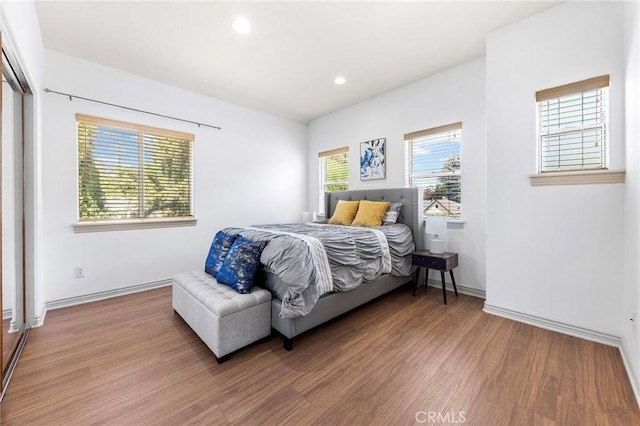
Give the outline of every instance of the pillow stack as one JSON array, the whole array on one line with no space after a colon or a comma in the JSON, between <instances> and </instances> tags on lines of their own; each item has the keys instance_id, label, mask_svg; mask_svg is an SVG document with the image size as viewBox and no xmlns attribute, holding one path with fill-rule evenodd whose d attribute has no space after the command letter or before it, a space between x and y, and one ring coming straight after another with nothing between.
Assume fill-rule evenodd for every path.
<instances>
[{"instance_id":1,"label":"pillow stack","mask_svg":"<svg viewBox=\"0 0 640 426\"><path fill-rule=\"evenodd\" d=\"M402 204L403 203L393 203L381 201L370 201L366 200L356 201L351 201L339 200L336 206L335 212L328 222L329 224L346 225L373 227L384 225L391 225L397 222Z\"/></svg>"},{"instance_id":2,"label":"pillow stack","mask_svg":"<svg viewBox=\"0 0 640 426\"><path fill-rule=\"evenodd\" d=\"M237 234L229 234L223 231L219 231L213 239L209 253L205 263L205 271L215 277L218 283L227 285L235 290L239 293L249 293L252 289L255 277L260 264L260 257L263 250L267 243L266 241L253 241Z\"/></svg>"},{"instance_id":3,"label":"pillow stack","mask_svg":"<svg viewBox=\"0 0 640 426\"><path fill-rule=\"evenodd\" d=\"M400 211L403 203L390 203L390 204L382 220L382 225L390 225L395 224L400 216Z\"/></svg>"},{"instance_id":4,"label":"pillow stack","mask_svg":"<svg viewBox=\"0 0 640 426\"><path fill-rule=\"evenodd\" d=\"M222 267L224 261L228 254L230 249L238 235L236 234L229 234L223 231L219 231L214 237L210 249L208 256L205 263L205 272L208 273L214 277L216 277Z\"/></svg>"},{"instance_id":5,"label":"pillow stack","mask_svg":"<svg viewBox=\"0 0 640 426\"><path fill-rule=\"evenodd\" d=\"M362 200L360 203L356 216L352 223L353 226L361 226L370 227L379 226L382 224L382 220L385 215L390 203L388 202L377 202Z\"/></svg>"},{"instance_id":6,"label":"pillow stack","mask_svg":"<svg viewBox=\"0 0 640 426\"><path fill-rule=\"evenodd\" d=\"M335 211L333 215L329 220L329 224L346 225L351 225L356 215L359 208L360 201L349 201L339 200L336 207Z\"/></svg>"}]
</instances>

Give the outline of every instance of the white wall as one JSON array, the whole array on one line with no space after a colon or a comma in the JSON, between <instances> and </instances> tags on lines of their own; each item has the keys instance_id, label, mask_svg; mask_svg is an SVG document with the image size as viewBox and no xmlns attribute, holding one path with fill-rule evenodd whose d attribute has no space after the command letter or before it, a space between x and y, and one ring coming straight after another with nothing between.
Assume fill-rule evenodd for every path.
<instances>
[{"instance_id":1,"label":"white wall","mask_svg":"<svg viewBox=\"0 0 640 426\"><path fill-rule=\"evenodd\" d=\"M43 189L44 273L46 281L46 301L52 301L166 279L177 273L203 267L211 239L216 231L227 226L299 220L306 204L306 126L273 117L93 63L45 50L45 88L219 126L219 131L80 100L69 101L66 97L50 94L44 96L43 143L42 159ZM77 219L77 180L76 113L80 113L193 133L195 137L195 214L197 226L189 227L75 234L72 228ZM74 267L84 266L85 278L74 278Z\"/></svg>"},{"instance_id":2,"label":"white wall","mask_svg":"<svg viewBox=\"0 0 640 426\"><path fill-rule=\"evenodd\" d=\"M535 91L610 73L610 170L624 170L624 90L625 78L622 53L622 4L618 3L567 2L490 34L487 41L487 233L487 304L494 306L586 328L620 334L623 300L624 184L532 187L527 176L536 173L536 124Z\"/></svg>"},{"instance_id":3,"label":"white wall","mask_svg":"<svg viewBox=\"0 0 640 426\"><path fill-rule=\"evenodd\" d=\"M41 219L40 164L41 124L41 102L43 49L40 29L34 1L26 0L19 2L0 2L0 20L4 46L10 46L16 55L16 59L23 71L33 94L25 97L24 105L25 111L25 184L26 268L26 320L30 326L38 322L36 318L41 317L45 310L44 291L44 283L42 279L42 247L39 243L42 239Z\"/></svg>"},{"instance_id":4,"label":"white wall","mask_svg":"<svg viewBox=\"0 0 640 426\"><path fill-rule=\"evenodd\" d=\"M637 323L638 319L634 322L629 321L630 316L625 314L631 312L640 313L640 269L639 265L640 253L640 4L636 2L626 2L623 7L624 23L625 97L625 143L626 165L625 204L625 240L624 249L625 259L622 318L622 330L624 345L628 355L627 361L631 362L631 381L638 397L640 380L638 375L640 364L640 327Z\"/></svg>"},{"instance_id":5,"label":"white wall","mask_svg":"<svg viewBox=\"0 0 640 426\"><path fill-rule=\"evenodd\" d=\"M464 230L450 230L449 249L461 252L459 284L483 290L487 265L487 303L586 327L625 333L637 361L640 336L622 322L638 304L638 220L639 159L637 137L631 120L638 117L638 104L629 98L637 93L637 61L631 53L637 43L637 20L628 24L624 58L622 52L622 4L567 3L492 33L487 41L487 58L471 62L313 121L309 127L307 152L304 127L121 72L47 51L46 80L42 82L42 45L34 2L0 2L0 18L4 40L13 46L35 93L30 102L36 117L27 130L31 134L26 167L34 190L26 198L30 210L31 240L44 242L29 248L34 275L28 303L33 317L42 315L45 297L49 301L163 279L179 271L201 266L212 233L222 226L260 222L298 220L303 209L317 209L318 185L317 152L346 145L350 146L350 188L395 187L404 186L402 134L460 120L464 123L463 158L463 186ZM75 134L72 115L79 112L188 131L196 133L196 227L74 235L71 226L76 217ZM531 188L527 177L536 171L534 91L606 73L611 74L611 169L627 168L627 185ZM198 128L41 93L45 87L222 125L222 132ZM388 144L387 180L360 183L358 173L359 142L385 136ZM623 129L623 89L626 63L627 129ZM85 266L86 279L73 279L74 266ZM627 268L622 272L621 246L626 249ZM246 169L261 178L253 182L243 176ZM485 262L485 220L489 237ZM638 6L625 3L625 14ZM47 117L40 130L40 116ZM628 158L624 159L624 136Z\"/></svg>"},{"instance_id":6,"label":"white wall","mask_svg":"<svg viewBox=\"0 0 640 426\"><path fill-rule=\"evenodd\" d=\"M3 38L3 44L10 44L17 56L19 61L23 68L30 84L39 88L42 80L42 54L43 50L40 29L34 1L26 0L17 2L6 1L0 2L0 17L2 22Z\"/></svg>"},{"instance_id":7,"label":"white wall","mask_svg":"<svg viewBox=\"0 0 640 426\"><path fill-rule=\"evenodd\" d=\"M389 188L404 187L404 134L456 122L463 121L463 136L461 152L462 164L462 218L465 222L463 230L448 230L447 250L459 252L459 266L456 270L456 284L483 291L485 287L485 260L484 253L486 194L485 176L486 172L485 81L485 62L483 57L417 82L311 121L309 125L308 188L310 210L318 210L319 185L318 152L345 146L349 147L349 189ZM359 156L360 142L383 137L387 139L387 179L362 182L359 177Z\"/></svg>"}]
</instances>

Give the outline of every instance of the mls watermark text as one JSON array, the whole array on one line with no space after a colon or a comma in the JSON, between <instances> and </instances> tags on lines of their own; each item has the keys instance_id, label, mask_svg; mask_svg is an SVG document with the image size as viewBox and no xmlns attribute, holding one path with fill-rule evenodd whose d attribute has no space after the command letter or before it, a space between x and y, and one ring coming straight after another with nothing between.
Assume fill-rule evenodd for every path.
<instances>
[{"instance_id":1,"label":"mls watermark text","mask_svg":"<svg viewBox=\"0 0 640 426\"><path fill-rule=\"evenodd\" d=\"M422 424L432 424L436 423L445 424L462 424L466 422L466 415L465 411L447 411L443 412L433 411L418 411L415 415L415 419L417 423Z\"/></svg>"}]
</instances>

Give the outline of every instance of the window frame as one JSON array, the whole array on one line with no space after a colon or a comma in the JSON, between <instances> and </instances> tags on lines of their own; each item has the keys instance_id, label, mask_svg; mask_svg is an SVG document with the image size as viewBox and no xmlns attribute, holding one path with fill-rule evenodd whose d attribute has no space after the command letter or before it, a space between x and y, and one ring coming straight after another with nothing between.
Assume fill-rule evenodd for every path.
<instances>
[{"instance_id":1,"label":"window frame","mask_svg":"<svg viewBox=\"0 0 640 426\"><path fill-rule=\"evenodd\" d=\"M135 132L138 134L138 148L141 149L141 145L144 141L144 133L153 137L166 137L176 139L181 139L189 143L189 215L177 216L165 216L121 218L90 218L80 220L80 184L79 163L76 164L76 221L73 225L74 232L78 233L91 232L157 228L188 226L195 226L197 222L194 216L195 212L194 145L195 138L193 134L116 120L104 118L83 114L76 114L76 161L79 161L80 137L78 131L80 124L85 124ZM138 198L144 199L144 187L139 190ZM140 172L141 162L138 166L138 172Z\"/></svg>"},{"instance_id":2,"label":"window frame","mask_svg":"<svg viewBox=\"0 0 640 426\"><path fill-rule=\"evenodd\" d=\"M610 135L609 128L610 105L609 96L610 78L608 74L564 85L542 90L536 92L536 129L537 173L529 176L531 186L558 185L594 184L605 183L623 183L625 179L624 172L609 170ZM551 136L551 132L543 133L542 128L541 104L550 100L559 101L562 97L583 95L594 90L602 90L601 94L597 95L602 103L602 120L596 124L585 126L583 124L554 131L553 134L559 137L564 134L574 133L598 128L602 129L600 165L594 167L572 168L567 167L563 170L543 170L543 138Z\"/></svg>"},{"instance_id":3,"label":"window frame","mask_svg":"<svg viewBox=\"0 0 640 426\"><path fill-rule=\"evenodd\" d=\"M463 122L457 122L450 124L404 134L405 150L405 187L417 187L424 188L426 187L414 185L413 180L417 178L413 172L413 143L416 139L428 137L434 137L442 135L442 140L450 139L452 133L459 132L460 142L460 169L457 171L432 173L427 177L439 178L437 177L460 176L460 214L458 217L450 216L445 216L447 219L448 228L457 229L462 229L464 222L462 212L462 167L462 138ZM432 142L439 142L435 138Z\"/></svg>"},{"instance_id":4,"label":"window frame","mask_svg":"<svg viewBox=\"0 0 640 426\"><path fill-rule=\"evenodd\" d=\"M319 214L326 214L325 197L326 192L334 192L332 191L326 191L326 186L329 184L335 185L336 184L346 184L345 191L349 188L349 146L343 147L321 152L318 153L319 181ZM327 158L334 156L340 155L344 153L346 158L347 176L346 181L334 182L326 182L326 164L324 164Z\"/></svg>"}]
</instances>

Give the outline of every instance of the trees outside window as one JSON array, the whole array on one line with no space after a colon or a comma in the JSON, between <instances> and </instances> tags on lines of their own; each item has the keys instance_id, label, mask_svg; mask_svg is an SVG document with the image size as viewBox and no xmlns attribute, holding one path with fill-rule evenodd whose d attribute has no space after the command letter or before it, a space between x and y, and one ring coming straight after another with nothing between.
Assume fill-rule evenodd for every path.
<instances>
[{"instance_id":1,"label":"trees outside window","mask_svg":"<svg viewBox=\"0 0 640 426\"><path fill-rule=\"evenodd\" d=\"M193 135L82 115L77 115L78 135L78 204L80 221L128 220L154 218L193 217Z\"/></svg>"},{"instance_id":2,"label":"trees outside window","mask_svg":"<svg viewBox=\"0 0 640 426\"><path fill-rule=\"evenodd\" d=\"M462 122L419 131L405 135L405 175L406 185L410 187L424 187L423 195L425 208L424 214L445 216L454 219L461 219L461 146Z\"/></svg>"},{"instance_id":3,"label":"trees outside window","mask_svg":"<svg viewBox=\"0 0 640 426\"><path fill-rule=\"evenodd\" d=\"M319 195L320 196L319 205L320 212L325 212L325 193L329 192L344 191L348 190L348 147L344 147L329 151L322 152L318 154L319 160L319 180L320 184Z\"/></svg>"}]
</instances>

